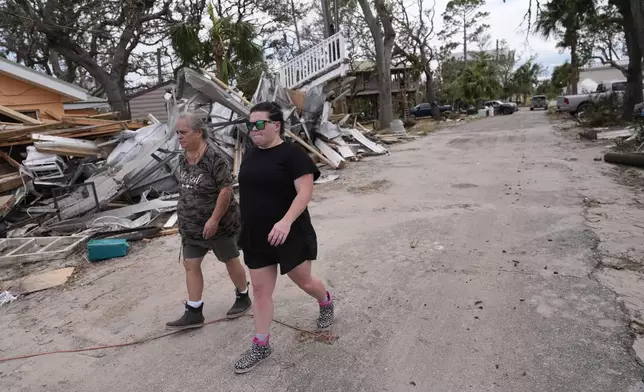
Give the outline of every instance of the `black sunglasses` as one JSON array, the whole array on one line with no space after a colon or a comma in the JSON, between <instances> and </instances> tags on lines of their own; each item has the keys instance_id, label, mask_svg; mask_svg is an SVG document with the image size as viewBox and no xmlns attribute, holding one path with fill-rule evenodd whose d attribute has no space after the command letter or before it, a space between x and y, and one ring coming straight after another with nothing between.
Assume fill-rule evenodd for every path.
<instances>
[{"instance_id":1,"label":"black sunglasses","mask_svg":"<svg viewBox=\"0 0 644 392\"><path fill-rule=\"evenodd\" d=\"M275 121L267 120L260 120L253 122L247 121L246 123L247 129L252 132L254 128L261 131L265 129L267 123L275 123Z\"/></svg>"}]
</instances>

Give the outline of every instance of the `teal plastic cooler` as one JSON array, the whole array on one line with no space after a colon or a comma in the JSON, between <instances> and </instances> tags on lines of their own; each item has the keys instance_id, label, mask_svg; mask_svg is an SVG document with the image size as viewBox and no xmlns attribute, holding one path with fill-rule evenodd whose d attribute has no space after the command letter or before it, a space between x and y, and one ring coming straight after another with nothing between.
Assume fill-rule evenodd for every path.
<instances>
[{"instance_id":1,"label":"teal plastic cooler","mask_svg":"<svg viewBox=\"0 0 644 392\"><path fill-rule=\"evenodd\" d=\"M126 240L122 239L99 239L95 240L90 240L87 245L88 253L88 259L91 261L98 261L110 259L112 258L123 257L127 255L130 247Z\"/></svg>"}]
</instances>

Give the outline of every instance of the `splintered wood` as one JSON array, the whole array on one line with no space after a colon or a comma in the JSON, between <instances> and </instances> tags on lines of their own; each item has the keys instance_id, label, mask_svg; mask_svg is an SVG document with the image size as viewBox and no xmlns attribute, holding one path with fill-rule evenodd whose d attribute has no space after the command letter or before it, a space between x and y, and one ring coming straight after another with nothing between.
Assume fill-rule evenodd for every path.
<instances>
[{"instance_id":1,"label":"splintered wood","mask_svg":"<svg viewBox=\"0 0 644 392\"><path fill-rule=\"evenodd\" d=\"M19 145L32 144L31 135L35 133L47 135L54 135L63 137L76 138L105 136L109 136L125 130L138 130L146 124L128 121L116 121L101 118L106 117L114 116L116 113L109 113L100 117L81 117L65 116L61 118L56 118L57 121L43 124L39 122L35 125L30 125L26 126L23 124L3 125L0 129L0 147L6 147ZM53 119L55 117L50 114Z\"/></svg>"}]
</instances>

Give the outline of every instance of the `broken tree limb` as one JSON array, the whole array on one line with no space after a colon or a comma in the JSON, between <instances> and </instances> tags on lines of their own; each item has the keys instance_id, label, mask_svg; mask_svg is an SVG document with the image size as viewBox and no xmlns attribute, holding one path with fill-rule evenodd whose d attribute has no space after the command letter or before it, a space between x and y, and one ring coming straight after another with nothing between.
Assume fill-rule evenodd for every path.
<instances>
[{"instance_id":1,"label":"broken tree limb","mask_svg":"<svg viewBox=\"0 0 644 392\"><path fill-rule=\"evenodd\" d=\"M340 168L318 151L312 147L299 137L291 132L286 130L285 134L296 141L304 147L309 151L319 158L325 163L331 167L336 168Z\"/></svg>"},{"instance_id":2,"label":"broken tree limb","mask_svg":"<svg viewBox=\"0 0 644 392\"><path fill-rule=\"evenodd\" d=\"M625 153L609 152L604 155L604 161L609 163L639 167L644 168L644 154L636 153Z\"/></svg>"},{"instance_id":3,"label":"broken tree limb","mask_svg":"<svg viewBox=\"0 0 644 392\"><path fill-rule=\"evenodd\" d=\"M14 119L26 124L37 125L42 124L42 122L7 107L0 105L0 113Z\"/></svg>"}]
</instances>

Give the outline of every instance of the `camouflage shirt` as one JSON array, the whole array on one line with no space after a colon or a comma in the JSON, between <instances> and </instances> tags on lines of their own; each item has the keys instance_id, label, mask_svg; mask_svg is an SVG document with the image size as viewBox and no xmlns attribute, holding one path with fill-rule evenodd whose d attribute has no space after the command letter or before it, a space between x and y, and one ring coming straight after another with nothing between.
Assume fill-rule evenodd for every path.
<instances>
[{"instance_id":1,"label":"camouflage shirt","mask_svg":"<svg viewBox=\"0 0 644 392\"><path fill-rule=\"evenodd\" d=\"M207 146L202 157L198 163L194 165L188 163L185 154L180 158L180 196L177 207L179 230L183 238L196 241L203 241L203 229L206 223L210 219L216 204L219 193L223 188L233 185L232 174L225 161L211 146ZM211 239L222 237L231 237L237 235L240 230L240 216L239 205L233 195L228 208L221 219L216 233Z\"/></svg>"}]
</instances>

